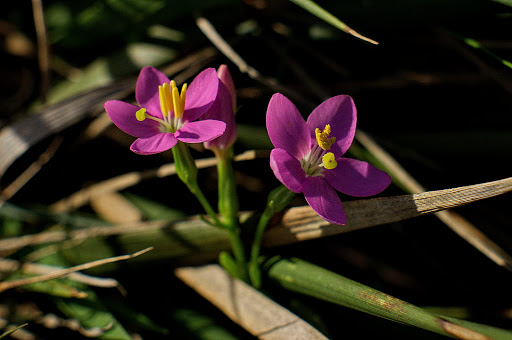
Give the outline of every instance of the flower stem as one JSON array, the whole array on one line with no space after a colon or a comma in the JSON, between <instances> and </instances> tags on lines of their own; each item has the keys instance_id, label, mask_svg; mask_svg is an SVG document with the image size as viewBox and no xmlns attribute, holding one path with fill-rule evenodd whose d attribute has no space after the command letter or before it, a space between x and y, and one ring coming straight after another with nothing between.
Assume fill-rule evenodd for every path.
<instances>
[{"instance_id":1,"label":"flower stem","mask_svg":"<svg viewBox=\"0 0 512 340\"><path fill-rule=\"evenodd\" d=\"M295 193L289 190L289 189L282 185L272 191L269 195L267 202L267 206L260 217L255 233L251 250L249 265L249 274L252 285L256 288L260 288L261 284L260 255L261 244L264 232L270 220L275 214L283 209L291 202L295 195Z\"/></svg>"},{"instance_id":2,"label":"flower stem","mask_svg":"<svg viewBox=\"0 0 512 340\"><path fill-rule=\"evenodd\" d=\"M178 142L172 149L177 175L187 186L191 193L195 195L198 200L211 220L213 225L221 227L222 225L218 218L216 213L199 187L197 181L197 167L190 153L188 146L182 142Z\"/></svg>"},{"instance_id":3,"label":"flower stem","mask_svg":"<svg viewBox=\"0 0 512 340\"><path fill-rule=\"evenodd\" d=\"M233 253L238 267L238 273L243 276L239 278L247 282L249 279L247 268L247 263L244 244L241 238L241 232L238 219L239 204L238 203L238 197L236 189L236 182L232 165L232 158L230 150L214 150L217 160L218 184L218 208L222 217L222 221L229 235Z\"/></svg>"},{"instance_id":4,"label":"flower stem","mask_svg":"<svg viewBox=\"0 0 512 340\"><path fill-rule=\"evenodd\" d=\"M239 208L238 197L236 189L236 182L232 164L232 157L230 151L218 150L220 151L214 150L217 160L218 184L218 206L219 212L222 216L224 221L229 228L238 228L238 216Z\"/></svg>"}]
</instances>

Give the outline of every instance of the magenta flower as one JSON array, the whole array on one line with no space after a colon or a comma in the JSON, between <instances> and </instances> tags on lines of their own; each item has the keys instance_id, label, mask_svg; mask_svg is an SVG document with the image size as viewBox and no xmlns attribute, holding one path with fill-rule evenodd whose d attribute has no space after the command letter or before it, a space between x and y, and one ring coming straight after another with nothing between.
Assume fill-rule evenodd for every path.
<instances>
[{"instance_id":1,"label":"magenta flower","mask_svg":"<svg viewBox=\"0 0 512 340\"><path fill-rule=\"evenodd\" d=\"M163 73L152 67L144 67L141 71L137 81L135 95L139 106L117 100L107 101L105 105L105 109L115 125L125 132L138 138L133 142L130 148L133 152L144 155L156 154L170 149L176 145L178 141L186 143L202 143L213 139L223 134L226 128L226 123L218 120L196 120L209 110L217 97L219 82L215 69L211 68L202 71L191 83L188 87L185 83L180 92L174 81L170 81Z\"/></svg>"},{"instance_id":2,"label":"magenta flower","mask_svg":"<svg viewBox=\"0 0 512 340\"><path fill-rule=\"evenodd\" d=\"M341 157L351 145L356 129L356 108L351 97L344 95L335 96L325 101L315 108L306 122L292 102L282 94L276 92L270 100L267 111L266 124L270 139L275 147L271 152L270 165L276 176L289 190L298 193L303 192L308 204L323 218L329 222L341 225L346 224L346 216L340 198L335 190L352 196L361 197L375 195L386 189L392 180L388 174L365 162L353 159Z\"/></svg>"},{"instance_id":3,"label":"magenta flower","mask_svg":"<svg viewBox=\"0 0 512 340\"><path fill-rule=\"evenodd\" d=\"M233 81L230 73L226 65L222 64L218 69L217 74L220 81L217 98L206 114L203 115L201 119L211 119L224 121L226 124L226 129L223 135L204 143L205 148L216 151L226 151L235 142L237 135L234 111L236 108L236 93Z\"/></svg>"}]
</instances>

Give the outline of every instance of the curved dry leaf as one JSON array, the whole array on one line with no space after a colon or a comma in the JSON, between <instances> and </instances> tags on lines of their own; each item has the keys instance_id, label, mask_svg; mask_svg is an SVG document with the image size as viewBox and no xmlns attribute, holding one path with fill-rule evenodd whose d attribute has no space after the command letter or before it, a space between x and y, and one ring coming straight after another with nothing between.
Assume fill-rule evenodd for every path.
<instances>
[{"instance_id":1,"label":"curved dry leaf","mask_svg":"<svg viewBox=\"0 0 512 340\"><path fill-rule=\"evenodd\" d=\"M397 196L350 201L343 203L347 216L347 224L342 226L331 224L320 217L308 206L291 208L285 213L279 225L272 228L265 233L264 246L278 246L305 240L337 234L373 226L395 222L410 218L437 212L506 193L512 191L512 177L496 181L449 189Z\"/></svg>"}]
</instances>

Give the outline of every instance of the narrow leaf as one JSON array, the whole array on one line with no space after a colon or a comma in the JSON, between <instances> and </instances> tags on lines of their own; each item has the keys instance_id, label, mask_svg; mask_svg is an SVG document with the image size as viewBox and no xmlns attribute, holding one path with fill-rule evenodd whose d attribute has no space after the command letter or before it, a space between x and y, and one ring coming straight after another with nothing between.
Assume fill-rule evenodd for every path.
<instances>
[{"instance_id":1,"label":"narrow leaf","mask_svg":"<svg viewBox=\"0 0 512 340\"><path fill-rule=\"evenodd\" d=\"M343 31L367 42L374 44L378 44L379 43L358 33L329 12L324 9L311 0L289 0L314 15L333 26Z\"/></svg>"},{"instance_id":2,"label":"narrow leaf","mask_svg":"<svg viewBox=\"0 0 512 340\"><path fill-rule=\"evenodd\" d=\"M356 282L323 268L299 259L293 258L279 260L272 263L267 273L270 278L277 284L289 290L310 296L390 320L431 331L439 334L467 339L487 339L491 336L500 336L493 339L508 339L512 336L512 332L483 325L475 327L474 323L453 322L445 318L433 314L423 309L374 289Z\"/></svg>"}]
</instances>

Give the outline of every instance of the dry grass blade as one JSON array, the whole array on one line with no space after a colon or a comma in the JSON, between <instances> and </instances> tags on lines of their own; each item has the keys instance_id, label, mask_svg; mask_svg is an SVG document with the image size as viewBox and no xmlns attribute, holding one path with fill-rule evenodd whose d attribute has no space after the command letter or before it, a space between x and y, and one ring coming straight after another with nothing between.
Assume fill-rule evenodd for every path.
<instances>
[{"instance_id":1,"label":"dry grass blade","mask_svg":"<svg viewBox=\"0 0 512 340\"><path fill-rule=\"evenodd\" d=\"M13 272L19 270L26 274L31 274L44 275L56 272L64 268L34 263L21 263L18 261L12 259L2 258L0 261L0 272ZM87 275L77 272L71 272L66 276L70 279L74 281L83 283L92 286L106 288L120 287L119 281L111 278L104 278Z\"/></svg>"},{"instance_id":2,"label":"dry grass blade","mask_svg":"<svg viewBox=\"0 0 512 340\"><path fill-rule=\"evenodd\" d=\"M113 257L103 259L86 263L72 267L56 271L46 274L34 277L10 281L0 282L0 293L10 289L33 283L51 280L65 276L75 272L88 269L106 264L130 259L146 253L154 248L150 247L132 254Z\"/></svg>"},{"instance_id":3,"label":"dry grass blade","mask_svg":"<svg viewBox=\"0 0 512 340\"><path fill-rule=\"evenodd\" d=\"M332 225L321 218L308 206L290 208L283 216L282 220L267 231L264 238L264 246L277 246L342 233L393 222L437 212L498 195L512 191L512 177L502 180L486 183L450 189L398 196L356 200L343 203L349 222L344 226ZM136 242L139 249L149 244L148 237L154 234L150 244L166 253L168 257L185 257L197 255L201 248L207 250L212 257L220 251L229 249L229 241L225 233L196 218L191 218L179 221L156 221L117 225L108 227L98 226L67 232L63 231L48 231L36 234L0 240L0 252L7 252L31 245L60 242L71 239L76 241L89 238L121 235L130 236L131 241L124 240L119 242ZM162 237L161 230L165 230L166 237ZM179 235L176 239L168 235ZM144 241L138 241L143 236ZM129 243L122 244L129 247Z\"/></svg>"},{"instance_id":4,"label":"dry grass blade","mask_svg":"<svg viewBox=\"0 0 512 340\"><path fill-rule=\"evenodd\" d=\"M232 277L218 265L208 265L201 267L185 267L176 269L175 273L179 278L213 304L231 319L253 335L260 339L327 339L324 335L300 318L245 283Z\"/></svg>"},{"instance_id":5,"label":"dry grass blade","mask_svg":"<svg viewBox=\"0 0 512 340\"><path fill-rule=\"evenodd\" d=\"M497 264L506 268L512 271L512 257L463 217L452 211L442 211L435 214L436 216L456 233ZM362 131L358 130L356 134L356 139L381 162L390 173L401 182L401 183L409 192L414 193L424 192L425 188L419 183L392 157L375 142L372 138Z\"/></svg>"},{"instance_id":6,"label":"dry grass blade","mask_svg":"<svg viewBox=\"0 0 512 340\"><path fill-rule=\"evenodd\" d=\"M291 208L285 213L280 224L273 227L265 234L264 242L265 246L277 246L315 238L333 235L378 225L395 222L406 219L437 212L506 193L512 191L512 178L485 183L449 189L407 195L368 199L343 202L347 216L347 224L343 226L333 225L322 219L308 206Z\"/></svg>"}]
</instances>

